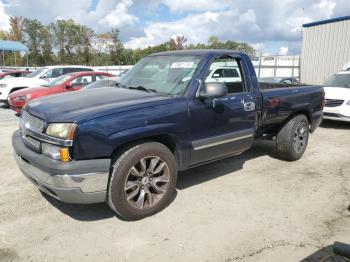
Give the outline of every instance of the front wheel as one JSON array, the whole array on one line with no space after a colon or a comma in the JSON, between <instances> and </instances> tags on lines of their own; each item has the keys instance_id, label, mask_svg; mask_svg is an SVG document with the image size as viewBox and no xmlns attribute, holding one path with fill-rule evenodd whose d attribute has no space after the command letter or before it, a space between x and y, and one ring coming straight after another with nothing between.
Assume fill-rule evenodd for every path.
<instances>
[{"instance_id":1,"label":"front wheel","mask_svg":"<svg viewBox=\"0 0 350 262\"><path fill-rule=\"evenodd\" d=\"M294 161L299 159L304 153L306 149L308 143L309 133L309 125L307 117L304 115L297 115L291 119L284 125L277 135L277 150L280 157L286 160L290 161Z\"/></svg>"},{"instance_id":2,"label":"front wheel","mask_svg":"<svg viewBox=\"0 0 350 262\"><path fill-rule=\"evenodd\" d=\"M3 108L10 108L10 103L9 105L8 100L4 100L3 103Z\"/></svg>"},{"instance_id":3,"label":"front wheel","mask_svg":"<svg viewBox=\"0 0 350 262\"><path fill-rule=\"evenodd\" d=\"M112 209L123 218L130 220L137 220L155 214L167 206L171 200L172 195L175 189L177 174L175 158L169 149L162 144L155 142L147 142L132 146L122 152L113 165L111 171L111 175L108 188L108 197L107 202Z\"/></svg>"}]
</instances>

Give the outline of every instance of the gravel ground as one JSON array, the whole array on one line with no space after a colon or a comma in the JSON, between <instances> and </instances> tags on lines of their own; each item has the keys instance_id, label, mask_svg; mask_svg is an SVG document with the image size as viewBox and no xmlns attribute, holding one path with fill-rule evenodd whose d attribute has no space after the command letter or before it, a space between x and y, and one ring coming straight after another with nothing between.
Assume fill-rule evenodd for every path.
<instances>
[{"instance_id":1,"label":"gravel ground","mask_svg":"<svg viewBox=\"0 0 350 262\"><path fill-rule=\"evenodd\" d=\"M0 126L8 125L9 124L18 122L18 117L16 116L14 111L10 109L6 108L4 108L4 104L0 102Z\"/></svg>"},{"instance_id":2,"label":"gravel ground","mask_svg":"<svg viewBox=\"0 0 350 262\"><path fill-rule=\"evenodd\" d=\"M18 125L18 119L8 110L0 109L0 145L2 156L0 160L1 171L0 194L0 261L185 261L301 261L320 261L331 253L331 244L336 240L350 243L350 214L347 210L350 200L350 160L349 156L350 140L350 124L332 123L325 123L311 136L307 150L302 159L296 162L287 162L276 159L272 142L260 142L254 148L243 154L190 170L179 175L177 191L172 203L162 212L154 216L135 222L120 221L105 204L89 205L74 205L64 204L41 194L19 171L12 156L11 135ZM345 261L333 259L324 261Z\"/></svg>"}]
</instances>

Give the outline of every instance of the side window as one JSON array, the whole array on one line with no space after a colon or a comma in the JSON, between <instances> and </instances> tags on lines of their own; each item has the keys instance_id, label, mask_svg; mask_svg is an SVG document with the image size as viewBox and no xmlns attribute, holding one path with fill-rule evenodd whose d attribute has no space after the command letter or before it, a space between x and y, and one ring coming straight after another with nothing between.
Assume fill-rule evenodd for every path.
<instances>
[{"instance_id":1,"label":"side window","mask_svg":"<svg viewBox=\"0 0 350 262\"><path fill-rule=\"evenodd\" d=\"M63 69L64 68L55 68L50 70L41 78L56 78L63 75L64 74Z\"/></svg>"},{"instance_id":2,"label":"side window","mask_svg":"<svg viewBox=\"0 0 350 262\"><path fill-rule=\"evenodd\" d=\"M94 71L90 68L73 68L77 71L74 72L82 72L85 71L83 72L88 71Z\"/></svg>"},{"instance_id":3,"label":"side window","mask_svg":"<svg viewBox=\"0 0 350 262\"><path fill-rule=\"evenodd\" d=\"M281 83L292 84L292 80L290 79L285 79L281 81L283 82Z\"/></svg>"},{"instance_id":4,"label":"side window","mask_svg":"<svg viewBox=\"0 0 350 262\"><path fill-rule=\"evenodd\" d=\"M63 68L63 74L73 73L74 71L71 70L71 68Z\"/></svg>"},{"instance_id":5,"label":"side window","mask_svg":"<svg viewBox=\"0 0 350 262\"><path fill-rule=\"evenodd\" d=\"M83 76L79 77L73 80L71 83L73 86L84 86L92 82L93 82L92 77L93 76Z\"/></svg>"},{"instance_id":6,"label":"side window","mask_svg":"<svg viewBox=\"0 0 350 262\"><path fill-rule=\"evenodd\" d=\"M242 72L240 61L239 59L231 57L221 57L215 59L210 66L208 75L205 82L221 82L225 84L227 88L229 94L239 93L246 92L246 89L244 84L244 80L241 76L243 75Z\"/></svg>"},{"instance_id":7,"label":"side window","mask_svg":"<svg viewBox=\"0 0 350 262\"><path fill-rule=\"evenodd\" d=\"M64 70L64 74L79 72L88 71L93 71L92 69L88 68L81 68L75 67L71 68L67 67L62 70Z\"/></svg>"},{"instance_id":8,"label":"side window","mask_svg":"<svg viewBox=\"0 0 350 262\"><path fill-rule=\"evenodd\" d=\"M212 77L215 78L220 78L224 77L223 73L223 69L216 69L213 74Z\"/></svg>"},{"instance_id":9,"label":"side window","mask_svg":"<svg viewBox=\"0 0 350 262\"><path fill-rule=\"evenodd\" d=\"M233 69L225 69L223 70L224 74L224 77L230 78L233 77L239 78L238 70L235 68L231 68Z\"/></svg>"},{"instance_id":10,"label":"side window","mask_svg":"<svg viewBox=\"0 0 350 262\"><path fill-rule=\"evenodd\" d=\"M106 78L108 78L108 76L104 75L95 75L96 79L95 81L100 80Z\"/></svg>"}]
</instances>

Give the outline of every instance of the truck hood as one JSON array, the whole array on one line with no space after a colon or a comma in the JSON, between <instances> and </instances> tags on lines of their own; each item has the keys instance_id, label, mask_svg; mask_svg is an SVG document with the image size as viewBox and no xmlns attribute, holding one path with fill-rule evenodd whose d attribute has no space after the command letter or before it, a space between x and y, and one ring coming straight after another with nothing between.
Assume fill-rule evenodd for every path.
<instances>
[{"instance_id":1,"label":"truck hood","mask_svg":"<svg viewBox=\"0 0 350 262\"><path fill-rule=\"evenodd\" d=\"M328 99L337 99L346 100L350 100L350 88L338 87L324 87L325 94L325 98Z\"/></svg>"},{"instance_id":2,"label":"truck hood","mask_svg":"<svg viewBox=\"0 0 350 262\"><path fill-rule=\"evenodd\" d=\"M161 96L153 93L148 93L143 91L120 88L115 88L108 87L102 88L72 92L65 94L60 94L44 97L30 101L25 108L26 111L48 122L74 122L79 124L89 120L108 115L138 109L170 103L173 99L173 98Z\"/></svg>"},{"instance_id":3,"label":"truck hood","mask_svg":"<svg viewBox=\"0 0 350 262\"><path fill-rule=\"evenodd\" d=\"M45 83L47 83L45 80L37 78L30 78L22 77L19 77L15 78L8 78L0 80L0 84L6 84L12 87L32 87L39 86Z\"/></svg>"}]
</instances>

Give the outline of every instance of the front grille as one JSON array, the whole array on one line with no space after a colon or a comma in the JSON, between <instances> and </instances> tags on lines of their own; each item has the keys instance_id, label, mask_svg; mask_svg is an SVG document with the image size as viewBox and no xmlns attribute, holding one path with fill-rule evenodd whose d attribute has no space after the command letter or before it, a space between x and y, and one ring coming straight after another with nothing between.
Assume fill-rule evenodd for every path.
<instances>
[{"instance_id":1,"label":"front grille","mask_svg":"<svg viewBox=\"0 0 350 262\"><path fill-rule=\"evenodd\" d=\"M27 135L25 135L23 140L26 145L30 148L34 150L34 151L41 152L41 142Z\"/></svg>"},{"instance_id":2,"label":"front grille","mask_svg":"<svg viewBox=\"0 0 350 262\"><path fill-rule=\"evenodd\" d=\"M326 99L325 102L325 107L334 107L341 106L344 102L344 100L332 99Z\"/></svg>"},{"instance_id":3,"label":"front grille","mask_svg":"<svg viewBox=\"0 0 350 262\"><path fill-rule=\"evenodd\" d=\"M24 110L23 112L22 110L22 115L20 121L20 125L22 132L23 140L26 146L31 149L39 153L41 153L41 142L38 140L34 138L29 135L27 130L29 130L40 133L43 133L46 123L41 119L37 117L30 114Z\"/></svg>"},{"instance_id":4,"label":"front grille","mask_svg":"<svg viewBox=\"0 0 350 262\"><path fill-rule=\"evenodd\" d=\"M32 115L25 111L23 111L21 117L22 127L28 129L41 133L44 131L45 125L45 121L44 121L41 119Z\"/></svg>"}]
</instances>

